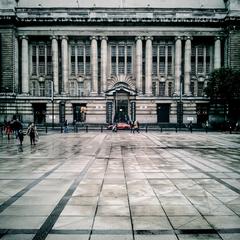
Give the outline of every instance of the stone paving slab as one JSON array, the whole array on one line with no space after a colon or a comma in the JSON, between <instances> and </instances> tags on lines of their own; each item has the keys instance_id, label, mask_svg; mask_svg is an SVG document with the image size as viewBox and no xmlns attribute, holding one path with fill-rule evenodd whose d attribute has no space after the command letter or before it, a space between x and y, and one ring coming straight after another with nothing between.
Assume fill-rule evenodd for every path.
<instances>
[{"instance_id":1,"label":"stone paving slab","mask_svg":"<svg viewBox=\"0 0 240 240\"><path fill-rule=\"evenodd\" d=\"M153 132L133 134L127 131L120 131L113 133L109 131L101 133L97 132L60 134L52 132L41 136L36 146L31 146L27 138L21 148L13 137L9 142L5 136L0 137L0 239L15 240L66 240L113 240L178 240L236 240L240 238L240 135L234 134L210 133L163 133Z\"/></svg>"}]
</instances>

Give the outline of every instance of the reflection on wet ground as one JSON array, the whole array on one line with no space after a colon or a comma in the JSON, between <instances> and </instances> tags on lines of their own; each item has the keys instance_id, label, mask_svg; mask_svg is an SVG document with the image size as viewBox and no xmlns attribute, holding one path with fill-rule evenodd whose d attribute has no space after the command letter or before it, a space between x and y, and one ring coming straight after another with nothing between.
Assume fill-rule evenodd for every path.
<instances>
[{"instance_id":1,"label":"reflection on wet ground","mask_svg":"<svg viewBox=\"0 0 240 240\"><path fill-rule=\"evenodd\" d=\"M240 135L213 133L161 133L153 132L133 134L127 131L118 131L117 133L107 132L70 133L66 134L49 133L41 136L36 146L31 146L28 139L24 140L23 146L19 146L16 139L7 140L6 136L0 137L0 239L14 239L18 240L39 239L56 240L60 239L123 240L157 239L164 240L195 240L199 239L210 240L221 239L225 240L240 239L240 183Z\"/></svg>"}]
</instances>

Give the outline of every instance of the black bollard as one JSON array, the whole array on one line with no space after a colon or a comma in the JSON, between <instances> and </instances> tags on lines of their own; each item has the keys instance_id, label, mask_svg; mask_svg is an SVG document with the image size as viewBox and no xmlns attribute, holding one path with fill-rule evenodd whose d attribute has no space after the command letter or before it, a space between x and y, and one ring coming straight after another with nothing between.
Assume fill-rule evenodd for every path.
<instances>
[{"instance_id":1,"label":"black bollard","mask_svg":"<svg viewBox=\"0 0 240 240\"><path fill-rule=\"evenodd\" d=\"M61 129L60 130L62 134L63 132L63 127L61 125Z\"/></svg>"},{"instance_id":2,"label":"black bollard","mask_svg":"<svg viewBox=\"0 0 240 240\"><path fill-rule=\"evenodd\" d=\"M47 125L45 127L45 132L47 133L48 132Z\"/></svg>"},{"instance_id":3,"label":"black bollard","mask_svg":"<svg viewBox=\"0 0 240 240\"><path fill-rule=\"evenodd\" d=\"M161 134L163 130L161 126Z\"/></svg>"},{"instance_id":4,"label":"black bollard","mask_svg":"<svg viewBox=\"0 0 240 240\"><path fill-rule=\"evenodd\" d=\"M177 131L177 125L175 129L175 130L177 134L178 129Z\"/></svg>"},{"instance_id":5,"label":"black bollard","mask_svg":"<svg viewBox=\"0 0 240 240\"><path fill-rule=\"evenodd\" d=\"M86 132L88 132L88 124L86 127Z\"/></svg>"},{"instance_id":6,"label":"black bollard","mask_svg":"<svg viewBox=\"0 0 240 240\"><path fill-rule=\"evenodd\" d=\"M76 134L78 131L78 127L76 125Z\"/></svg>"},{"instance_id":7,"label":"black bollard","mask_svg":"<svg viewBox=\"0 0 240 240\"><path fill-rule=\"evenodd\" d=\"M145 131L146 132L148 132L148 126L146 124Z\"/></svg>"},{"instance_id":8,"label":"black bollard","mask_svg":"<svg viewBox=\"0 0 240 240\"><path fill-rule=\"evenodd\" d=\"M103 126L101 126L101 132L103 132Z\"/></svg>"}]
</instances>

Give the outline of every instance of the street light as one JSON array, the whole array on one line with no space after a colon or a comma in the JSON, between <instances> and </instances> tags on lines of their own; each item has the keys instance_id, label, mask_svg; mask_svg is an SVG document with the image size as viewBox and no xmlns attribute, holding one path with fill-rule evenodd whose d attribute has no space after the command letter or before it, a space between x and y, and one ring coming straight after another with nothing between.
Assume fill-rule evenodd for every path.
<instances>
[{"instance_id":1,"label":"street light","mask_svg":"<svg viewBox=\"0 0 240 240\"><path fill-rule=\"evenodd\" d=\"M183 122L183 109L182 94L182 75L180 78L180 93L178 96L176 93L175 97L176 95L177 107L177 122L179 125L180 128Z\"/></svg>"},{"instance_id":2,"label":"street light","mask_svg":"<svg viewBox=\"0 0 240 240\"><path fill-rule=\"evenodd\" d=\"M54 82L52 78L51 83L51 96L52 110L52 129L54 129Z\"/></svg>"}]
</instances>

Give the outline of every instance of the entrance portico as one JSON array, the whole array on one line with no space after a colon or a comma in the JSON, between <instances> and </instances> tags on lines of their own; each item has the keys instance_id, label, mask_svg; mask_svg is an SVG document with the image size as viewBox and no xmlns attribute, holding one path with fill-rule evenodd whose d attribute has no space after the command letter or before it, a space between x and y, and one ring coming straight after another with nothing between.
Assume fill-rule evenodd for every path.
<instances>
[{"instance_id":1,"label":"entrance portico","mask_svg":"<svg viewBox=\"0 0 240 240\"><path fill-rule=\"evenodd\" d=\"M134 121L135 119L136 113L136 109L131 107L134 103L135 106L136 102L136 98L137 92L130 87L128 83L122 82L117 82L112 88L107 91L106 92L107 100L108 102L111 98L112 104L112 110L107 109L107 115L111 114L112 123L113 122L125 122Z\"/></svg>"}]
</instances>

